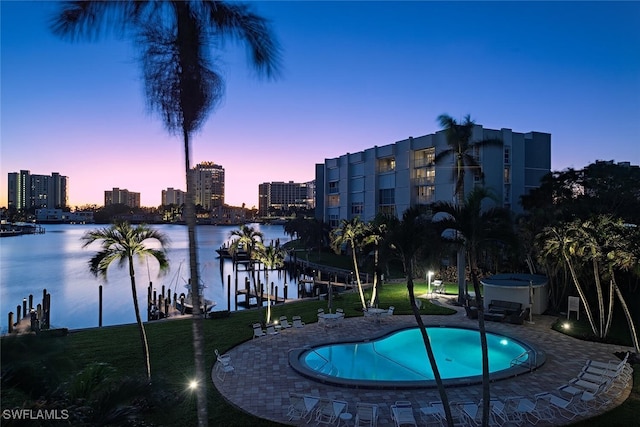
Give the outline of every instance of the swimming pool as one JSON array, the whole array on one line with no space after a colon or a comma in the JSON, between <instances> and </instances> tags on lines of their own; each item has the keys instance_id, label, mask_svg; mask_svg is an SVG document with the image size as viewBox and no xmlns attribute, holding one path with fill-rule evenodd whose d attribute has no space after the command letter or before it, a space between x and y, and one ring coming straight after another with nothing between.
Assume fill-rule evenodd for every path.
<instances>
[{"instance_id":1,"label":"swimming pool","mask_svg":"<svg viewBox=\"0 0 640 427\"><path fill-rule=\"evenodd\" d=\"M435 382L419 328L415 327L396 331L377 339L368 341L336 343L291 351L289 359L292 368L302 374L316 380L335 384L374 388L425 387L435 386ZM465 385L481 382L482 368L479 332L473 329L437 326L427 328L442 379L446 385ZM491 380L501 379L532 370L544 363L544 354L524 342L494 333L487 333L490 375Z\"/></svg>"}]
</instances>

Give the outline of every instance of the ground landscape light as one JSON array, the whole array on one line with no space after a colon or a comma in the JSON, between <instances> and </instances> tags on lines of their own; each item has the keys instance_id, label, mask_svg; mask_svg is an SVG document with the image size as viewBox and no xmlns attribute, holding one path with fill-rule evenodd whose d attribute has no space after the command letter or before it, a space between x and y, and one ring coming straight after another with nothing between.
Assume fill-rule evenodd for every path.
<instances>
[{"instance_id":1,"label":"ground landscape light","mask_svg":"<svg viewBox=\"0 0 640 427\"><path fill-rule=\"evenodd\" d=\"M194 390L196 389L198 385L197 380L191 380L189 384L189 388L190 390Z\"/></svg>"},{"instance_id":2,"label":"ground landscape light","mask_svg":"<svg viewBox=\"0 0 640 427\"><path fill-rule=\"evenodd\" d=\"M569 322L565 322L563 325L563 328L566 329L570 329L570 324Z\"/></svg>"}]
</instances>

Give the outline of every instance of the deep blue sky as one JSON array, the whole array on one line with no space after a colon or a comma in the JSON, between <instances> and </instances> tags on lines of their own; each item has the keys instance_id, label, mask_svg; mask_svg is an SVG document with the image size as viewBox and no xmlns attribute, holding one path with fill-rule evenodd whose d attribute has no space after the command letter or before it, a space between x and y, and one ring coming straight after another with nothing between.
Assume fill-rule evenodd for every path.
<instances>
[{"instance_id":1,"label":"deep blue sky","mask_svg":"<svg viewBox=\"0 0 640 427\"><path fill-rule=\"evenodd\" d=\"M269 18L283 49L283 75L277 82L259 79L249 70L243 46L228 41L217 53L219 69L226 79L226 97L194 139L192 162L213 161L226 167L227 203L257 205L257 184L269 181L307 181L314 178L314 165L327 158L438 131L437 116L443 112L460 119L467 114L487 128L510 128L518 132L538 131L552 133L552 169L581 168L597 160L640 161L640 2L253 2L255 12ZM47 21L56 7L55 2L2 2L0 206L6 206L6 173L27 169L36 174L58 172L70 178L70 205L102 204L104 191L116 186L141 193L142 205L159 206L161 190L170 187L184 189L182 142L166 134L159 119L146 111L136 54L129 43L108 38L93 43L61 41L48 32Z\"/></svg>"}]
</instances>

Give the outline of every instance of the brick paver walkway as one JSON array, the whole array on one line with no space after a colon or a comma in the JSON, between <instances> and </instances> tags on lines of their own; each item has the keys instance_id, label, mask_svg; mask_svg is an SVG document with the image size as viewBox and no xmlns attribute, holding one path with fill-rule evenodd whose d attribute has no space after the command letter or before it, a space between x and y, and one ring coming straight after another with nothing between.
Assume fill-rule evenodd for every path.
<instances>
[{"instance_id":1,"label":"brick paver walkway","mask_svg":"<svg viewBox=\"0 0 640 427\"><path fill-rule=\"evenodd\" d=\"M212 381L228 402L255 416L284 424L295 425L287 419L286 414L290 392L309 394L325 398L345 400L349 403L349 411L354 414L357 401L379 404L380 410L378 427L394 426L390 413L390 407L396 400L407 400L412 402L417 420L420 425L418 410L432 401L441 400L435 388L402 390L361 389L328 385L303 377L288 366L288 350L306 346L382 335L392 330L416 325L413 316L395 315L386 319L379 325L364 317L346 318L342 327L326 329L314 322L300 329L290 328L274 336L264 337L243 343L229 351L235 368L235 374L227 375L223 383L212 373ZM578 373L587 359L608 361L615 358L614 352L632 350L626 347L582 341L551 330L550 327L556 318L549 316L534 316L532 324L517 325L487 322L487 331L510 336L532 344L547 354L546 364L533 372L491 383L491 397L532 396L537 393L554 390L564 384ZM449 401L470 401L479 402L482 397L481 385L447 387ZM426 325L470 326L477 325L476 320L467 319L462 309L456 315L444 316L422 316ZM630 388L614 404L620 404L628 395Z\"/></svg>"}]
</instances>

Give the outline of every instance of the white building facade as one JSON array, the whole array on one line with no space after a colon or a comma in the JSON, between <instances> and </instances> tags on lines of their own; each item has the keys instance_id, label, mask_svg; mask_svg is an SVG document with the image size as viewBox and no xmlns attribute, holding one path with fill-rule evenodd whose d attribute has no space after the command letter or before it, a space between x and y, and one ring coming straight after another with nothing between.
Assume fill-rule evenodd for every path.
<instances>
[{"instance_id":1,"label":"white building facade","mask_svg":"<svg viewBox=\"0 0 640 427\"><path fill-rule=\"evenodd\" d=\"M364 221L370 221L379 213L395 215L400 218L406 209L413 206L430 204L437 201L453 201L456 181L454 157L450 155L435 163L436 155L448 149L445 130L436 133L408 139L380 147L376 146L357 153L348 153L337 158L325 159L324 164L316 164L316 218L328 223L332 227L337 227L342 219L351 219L358 216ZM521 213L520 196L539 186L541 178L551 170L551 134L538 132L518 133L506 128L498 130L486 129L476 124L473 129L471 142L493 139L500 139L504 145L478 145L472 154L481 167L483 175L469 170L465 174L465 194L475 187L482 185L492 191L499 200L499 205L510 209L515 213Z\"/></svg>"}]
</instances>

